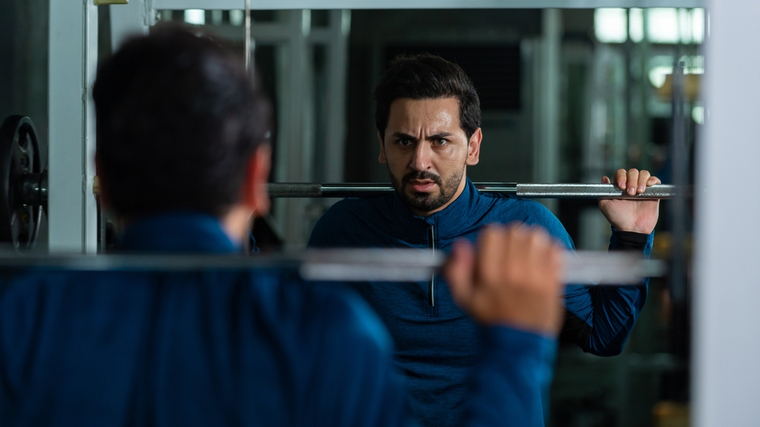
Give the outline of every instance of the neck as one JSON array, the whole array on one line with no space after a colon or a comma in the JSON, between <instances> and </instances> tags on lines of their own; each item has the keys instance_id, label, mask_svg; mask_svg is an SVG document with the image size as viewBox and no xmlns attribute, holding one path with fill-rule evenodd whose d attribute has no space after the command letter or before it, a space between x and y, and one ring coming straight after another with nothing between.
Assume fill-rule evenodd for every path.
<instances>
[{"instance_id":1,"label":"neck","mask_svg":"<svg viewBox=\"0 0 760 427\"><path fill-rule=\"evenodd\" d=\"M220 219L220 221L225 232L232 241L235 242L241 243L245 242L250 230L250 222L253 214L250 210L240 206L235 206L226 214Z\"/></svg>"}]
</instances>

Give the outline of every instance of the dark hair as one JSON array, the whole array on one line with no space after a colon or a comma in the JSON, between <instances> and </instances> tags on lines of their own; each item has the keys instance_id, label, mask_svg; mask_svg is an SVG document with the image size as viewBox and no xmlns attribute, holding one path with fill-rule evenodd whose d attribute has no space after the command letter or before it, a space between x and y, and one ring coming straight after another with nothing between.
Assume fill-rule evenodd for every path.
<instances>
[{"instance_id":1,"label":"dark hair","mask_svg":"<svg viewBox=\"0 0 760 427\"><path fill-rule=\"evenodd\" d=\"M223 215L239 200L241 187L248 162L257 147L269 139L270 105L250 79L240 56L206 36L198 36L179 27L154 28L150 35L133 38L100 66L93 90L97 120L97 147L104 191L108 194L110 207L119 215L135 217L171 210L190 210L204 212L218 217Z\"/></svg>"},{"instance_id":2,"label":"dark hair","mask_svg":"<svg viewBox=\"0 0 760 427\"><path fill-rule=\"evenodd\" d=\"M375 118L378 131L383 137L390 113L390 107L393 101L398 98L427 99L448 98L452 97L458 99L460 125L468 139L480 127L481 115L479 98L473 84L461 67L438 56L427 54L420 54L412 56L398 56L393 60L375 88L374 96L376 103L376 109Z\"/></svg>"}]
</instances>

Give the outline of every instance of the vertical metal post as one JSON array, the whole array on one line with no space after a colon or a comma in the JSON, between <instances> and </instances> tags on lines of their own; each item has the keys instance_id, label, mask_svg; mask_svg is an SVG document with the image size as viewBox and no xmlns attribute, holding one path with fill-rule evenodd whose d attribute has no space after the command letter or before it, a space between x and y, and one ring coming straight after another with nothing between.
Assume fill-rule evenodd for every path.
<instances>
[{"instance_id":1,"label":"vertical metal post","mask_svg":"<svg viewBox=\"0 0 760 427\"><path fill-rule=\"evenodd\" d=\"M634 123L636 117L633 106L634 100L634 87L636 83L632 72L632 68L635 46L630 36L631 20L631 12L629 8L626 11L626 31L627 37L624 46L624 64L625 68L624 75L624 99L625 121L625 128L622 133L624 141L623 147L626 149L625 162L626 165L630 164L628 152L631 146L640 142L635 134L637 129ZM638 167L640 165L630 165Z\"/></svg>"},{"instance_id":2,"label":"vertical metal post","mask_svg":"<svg viewBox=\"0 0 760 427\"><path fill-rule=\"evenodd\" d=\"M760 56L747 53L755 40L760 40L760 3L740 0L709 0L706 5L710 15L710 35L706 39L705 105L708 117L698 143L695 200L697 204L694 288L693 343L692 420L695 427L722 426L745 427L760 425L760 405L756 402L760 392L760 370L757 363L760 350L760 262L758 214L760 210L760 197L748 195L744 184L715 191L719 182L745 183L751 187L756 180L760 146L757 142L757 125L760 114L760 86L757 82L757 71L760 67Z\"/></svg>"},{"instance_id":3,"label":"vertical metal post","mask_svg":"<svg viewBox=\"0 0 760 427\"><path fill-rule=\"evenodd\" d=\"M537 86L538 102L535 116L536 130L536 137L534 145L534 182L557 182L559 169L559 151L560 147L559 138L560 114L560 92L562 20L561 10L555 9L544 9L542 17L543 35L541 44ZM542 202L555 212L557 208L556 200Z\"/></svg>"},{"instance_id":4,"label":"vertical metal post","mask_svg":"<svg viewBox=\"0 0 760 427\"><path fill-rule=\"evenodd\" d=\"M351 10L330 10L330 37L328 46L327 89L328 98L327 103L328 119L326 134L325 173L324 180L331 182L342 182L344 177L344 165L346 117L346 101L348 42L348 37L350 30Z\"/></svg>"},{"instance_id":5,"label":"vertical metal post","mask_svg":"<svg viewBox=\"0 0 760 427\"><path fill-rule=\"evenodd\" d=\"M50 0L49 64L49 194L48 203L49 247L51 252L72 252L95 253L97 248L97 207L93 193L95 137L94 126L94 111L90 92L95 76L97 61L97 7L89 1L75 3Z\"/></svg>"},{"instance_id":6,"label":"vertical metal post","mask_svg":"<svg viewBox=\"0 0 760 427\"><path fill-rule=\"evenodd\" d=\"M673 88L672 113L673 125L671 155L673 184L680 186L686 185L689 156L688 152L684 92L684 63L678 62L674 65L673 80ZM674 305L681 307L685 304L686 292L684 246L683 242L686 236L686 198L682 195L677 195L671 203L671 220L673 240L672 251L672 266L670 276L670 293Z\"/></svg>"},{"instance_id":7,"label":"vertical metal post","mask_svg":"<svg viewBox=\"0 0 760 427\"><path fill-rule=\"evenodd\" d=\"M276 154L276 180L283 182L307 182L312 180L311 173L313 134L306 120L306 111L312 104L309 97L311 81L308 77L307 67L308 37L311 30L310 17L310 10L289 10L289 23L288 40L280 54L278 97L280 101L280 107ZM305 245L304 214L305 201L297 199L285 200L276 200L276 218L287 246L300 246Z\"/></svg>"}]
</instances>

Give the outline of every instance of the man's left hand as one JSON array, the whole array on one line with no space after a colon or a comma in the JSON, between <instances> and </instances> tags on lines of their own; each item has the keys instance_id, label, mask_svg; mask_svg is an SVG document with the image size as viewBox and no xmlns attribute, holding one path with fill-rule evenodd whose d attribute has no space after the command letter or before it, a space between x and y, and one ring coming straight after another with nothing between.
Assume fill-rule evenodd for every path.
<instances>
[{"instance_id":1,"label":"man's left hand","mask_svg":"<svg viewBox=\"0 0 760 427\"><path fill-rule=\"evenodd\" d=\"M599 205L600 209L612 226L621 231L649 234L653 231L659 217L659 200L655 199L628 200L616 199L599 199ZM647 187L661 183L660 179L652 175L646 170L629 169L629 170L620 169L615 172L613 183L619 188L631 196L643 193ZM606 176L602 178L602 183L611 183L610 179Z\"/></svg>"}]
</instances>

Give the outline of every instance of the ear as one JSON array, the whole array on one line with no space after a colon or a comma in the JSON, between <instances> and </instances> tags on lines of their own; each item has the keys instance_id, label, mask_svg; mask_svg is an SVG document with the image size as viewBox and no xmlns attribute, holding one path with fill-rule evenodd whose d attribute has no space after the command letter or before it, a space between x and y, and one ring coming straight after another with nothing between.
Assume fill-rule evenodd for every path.
<instances>
[{"instance_id":1,"label":"ear","mask_svg":"<svg viewBox=\"0 0 760 427\"><path fill-rule=\"evenodd\" d=\"M380 144L380 153L378 159L379 163L384 164L388 163L387 162L386 157L384 149L384 143L382 135L378 131L378 137Z\"/></svg>"},{"instance_id":2,"label":"ear","mask_svg":"<svg viewBox=\"0 0 760 427\"><path fill-rule=\"evenodd\" d=\"M107 196L104 184L103 183L103 179L101 163L99 157L97 150L94 159L95 164L95 168L97 187L98 191L97 191L101 206L107 208L110 204L109 198Z\"/></svg>"},{"instance_id":3,"label":"ear","mask_svg":"<svg viewBox=\"0 0 760 427\"><path fill-rule=\"evenodd\" d=\"M481 128L478 128L473 134L470 138L468 148L468 154L466 162L466 165L471 166L477 165L479 161L479 157L480 147L482 139L482 133Z\"/></svg>"},{"instance_id":4,"label":"ear","mask_svg":"<svg viewBox=\"0 0 760 427\"><path fill-rule=\"evenodd\" d=\"M271 147L267 144L261 144L250 158L247 165L246 172L242 187L241 202L242 205L254 212L254 216L262 216L266 214L270 207L270 201L268 195L267 185L269 173L271 168Z\"/></svg>"}]
</instances>

